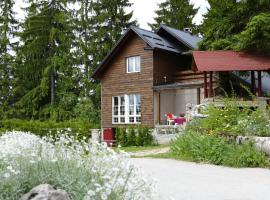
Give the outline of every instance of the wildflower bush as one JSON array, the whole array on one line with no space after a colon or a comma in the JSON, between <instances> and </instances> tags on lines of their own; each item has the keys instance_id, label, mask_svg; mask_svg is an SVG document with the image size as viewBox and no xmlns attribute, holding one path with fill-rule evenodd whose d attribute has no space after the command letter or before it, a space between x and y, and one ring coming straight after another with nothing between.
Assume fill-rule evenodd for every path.
<instances>
[{"instance_id":1,"label":"wildflower bush","mask_svg":"<svg viewBox=\"0 0 270 200\"><path fill-rule=\"evenodd\" d=\"M237 101L233 99L227 99L224 104L224 108L213 106L215 105L209 105L205 111L208 116L207 118L196 119L191 122L188 127L196 132L210 134L233 135L243 135L266 136L270 136L270 111L265 109L260 109L252 110L246 107L240 109L241 105Z\"/></svg>"},{"instance_id":2,"label":"wildflower bush","mask_svg":"<svg viewBox=\"0 0 270 200\"><path fill-rule=\"evenodd\" d=\"M20 131L31 132L39 136L44 137L42 136L52 135L52 136L60 134L68 131L71 135L73 132L75 137L75 135L80 139L84 137L89 138L90 138L90 129L93 128L97 128L97 126L95 126L89 123L82 121L68 121L62 122L48 121L28 120L12 119L9 119L5 120L1 120L0 123L0 132L10 131L17 130L15 131Z\"/></svg>"},{"instance_id":3,"label":"wildflower bush","mask_svg":"<svg viewBox=\"0 0 270 200\"><path fill-rule=\"evenodd\" d=\"M214 135L202 134L190 131L187 131L175 141L171 147L171 153L173 157L197 162L202 162L235 167L269 167L269 161L264 153L257 151L254 146L252 142L246 143L239 145L234 142L224 137Z\"/></svg>"},{"instance_id":4,"label":"wildflower bush","mask_svg":"<svg viewBox=\"0 0 270 200\"><path fill-rule=\"evenodd\" d=\"M131 126L127 127L118 127L116 130L116 138L118 145L120 145L124 147L129 146L149 146L154 144L154 140L152 134L151 135L151 131L148 127L140 126Z\"/></svg>"},{"instance_id":5,"label":"wildflower bush","mask_svg":"<svg viewBox=\"0 0 270 200\"><path fill-rule=\"evenodd\" d=\"M103 200L132 199L136 200L147 199L154 199L154 194L153 184L146 181L137 169L133 167L125 153L116 153L112 150L94 143L88 143L76 140L73 136L70 137L63 135L56 139L52 137L41 138L35 135L29 133L13 131L3 134L0 138L0 200L16 200L26 193L32 188L40 184L46 183L50 184L56 188L64 189L69 194L71 199L78 200L88 200L92 199Z\"/></svg>"}]
</instances>

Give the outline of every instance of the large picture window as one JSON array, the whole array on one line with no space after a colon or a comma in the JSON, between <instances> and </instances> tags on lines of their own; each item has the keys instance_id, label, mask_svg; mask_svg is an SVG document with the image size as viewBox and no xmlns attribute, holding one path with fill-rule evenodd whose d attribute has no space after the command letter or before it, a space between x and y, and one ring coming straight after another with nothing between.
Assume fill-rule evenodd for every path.
<instances>
[{"instance_id":1,"label":"large picture window","mask_svg":"<svg viewBox=\"0 0 270 200\"><path fill-rule=\"evenodd\" d=\"M127 73L141 72L139 71L141 71L140 56L132 56L134 57L130 57L126 58L126 63Z\"/></svg>"},{"instance_id":2,"label":"large picture window","mask_svg":"<svg viewBox=\"0 0 270 200\"><path fill-rule=\"evenodd\" d=\"M140 123L141 121L141 96L136 94L132 94L134 95L130 95L114 96L112 99L112 106L113 104L112 110L112 123L115 124L127 124Z\"/></svg>"}]
</instances>

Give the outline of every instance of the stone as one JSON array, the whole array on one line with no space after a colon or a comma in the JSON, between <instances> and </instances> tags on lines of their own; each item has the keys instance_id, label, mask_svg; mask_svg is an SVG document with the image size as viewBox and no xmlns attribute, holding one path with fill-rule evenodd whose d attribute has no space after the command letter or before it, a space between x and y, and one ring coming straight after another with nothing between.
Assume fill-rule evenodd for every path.
<instances>
[{"instance_id":1,"label":"stone","mask_svg":"<svg viewBox=\"0 0 270 200\"><path fill-rule=\"evenodd\" d=\"M37 186L32 189L27 193L20 198L20 200L70 200L69 196L66 191L60 189L56 189L51 186L52 185L46 184L42 184Z\"/></svg>"}]
</instances>

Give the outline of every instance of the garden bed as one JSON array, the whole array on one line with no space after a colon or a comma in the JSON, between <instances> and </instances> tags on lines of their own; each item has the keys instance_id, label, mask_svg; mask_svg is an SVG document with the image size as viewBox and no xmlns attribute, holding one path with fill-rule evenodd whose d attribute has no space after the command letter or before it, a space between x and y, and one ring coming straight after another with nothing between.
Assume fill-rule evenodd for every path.
<instances>
[{"instance_id":1,"label":"garden bed","mask_svg":"<svg viewBox=\"0 0 270 200\"><path fill-rule=\"evenodd\" d=\"M65 190L72 199L82 199L86 200L95 199L105 200L130 199L154 199L155 193L152 182L148 182L137 169L133 167L125 153L117 153L111 149L94 143L89 144L83 141L79 141L72 136L61 135L57 138L49 137L41 138L32 134L21 132L9 132L0 136L0 195L0 200L16 200L36 186L40 184L46 183L51 185L55 188L59 188Z\"/></svg>"}]
</instances>

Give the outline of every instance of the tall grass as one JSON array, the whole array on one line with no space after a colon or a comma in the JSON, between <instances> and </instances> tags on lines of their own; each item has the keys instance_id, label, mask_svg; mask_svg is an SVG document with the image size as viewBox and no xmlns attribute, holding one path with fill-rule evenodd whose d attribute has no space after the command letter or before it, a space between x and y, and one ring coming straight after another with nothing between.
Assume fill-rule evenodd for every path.
<instances>
[{"instance_id":1,"label":"tall grass","mask_svg":"<svg viewBox=\"0 0 270 200\"><path fill-rule=\"evenodd\" d=\"M214 135L201 134L193 132L187 132L178 138L172 146L171 149L173 157L198 162L212 163L212 164L229 166L236 167L269 167L269 161L265 154L256 150L254 146L251 142L239 145L232 141L229 141L225 138Z\"/></svg>"}]
</instances>

